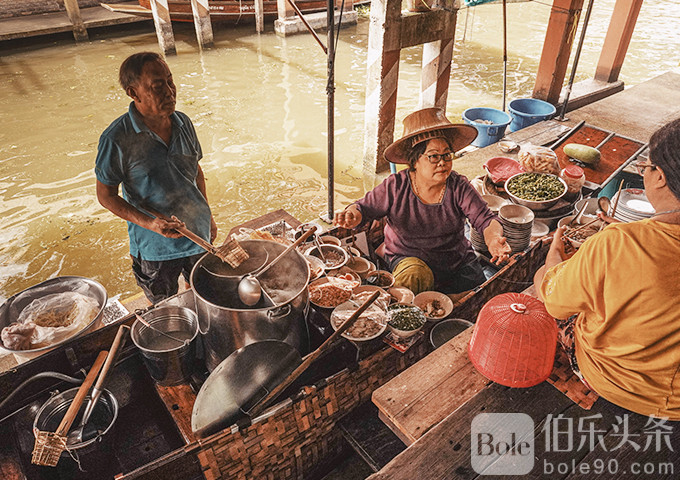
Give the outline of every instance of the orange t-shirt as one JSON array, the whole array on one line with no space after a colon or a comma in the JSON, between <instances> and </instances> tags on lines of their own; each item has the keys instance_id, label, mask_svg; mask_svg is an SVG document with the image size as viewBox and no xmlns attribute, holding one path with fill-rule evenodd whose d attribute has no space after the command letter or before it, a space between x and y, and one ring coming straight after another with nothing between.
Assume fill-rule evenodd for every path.
<instances>
[{"instance_id":1,"label":"orange t-shirt","mask_svg":"<svg viewBox=\"0 0 680 480\"><path fill-rule=\"evenodd\" d=\"M565 318L578 313L574 330L576 356L581 373L598 394L618 405L641 414L680 419L680 226L648 219L626 224L612 224L584 243L573 257L548 271L540 288L548 312L556 318Z\"/></svg>"}]
</instances>

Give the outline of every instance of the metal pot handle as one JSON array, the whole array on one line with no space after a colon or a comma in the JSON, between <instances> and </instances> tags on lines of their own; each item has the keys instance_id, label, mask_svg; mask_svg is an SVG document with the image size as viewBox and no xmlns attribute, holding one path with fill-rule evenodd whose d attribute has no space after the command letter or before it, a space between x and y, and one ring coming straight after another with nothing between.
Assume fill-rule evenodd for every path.
<instances>
[{"instance_id":1,"label":"metal pot handle","mask_svg":"<svg viewBox=\"0 0 680 480\"><path fill-rule=\"evenodd\" d=\"M267 311L267 315L270 320L274 320L280 317L284 317L290 314L292 310L291 304L287 304L277 309L271 309Z\"/></svg>"}]
</instances>

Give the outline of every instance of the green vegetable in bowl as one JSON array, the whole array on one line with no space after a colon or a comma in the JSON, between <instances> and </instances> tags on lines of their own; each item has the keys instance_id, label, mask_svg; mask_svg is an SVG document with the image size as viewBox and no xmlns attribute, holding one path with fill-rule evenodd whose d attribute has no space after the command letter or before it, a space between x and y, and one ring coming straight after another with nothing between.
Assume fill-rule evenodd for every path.
<instances>
[{"instance_id":1,"label":"green vegetable in bowl","mask_svg":"<svg viewBox=\"0 0 680 480\"><path fill-rule=\"evenodd\" d=\"M506 190L520 199L532 201L545 201L557 198L565 191L564 185L557 176L543 173L523 173L509 180L506 186Z\"/></svg>"},{"instance_id":2,"label":"green vegetable in bowl","mask_svg":"<svg viewBox=\"0 0 680 480\"><path fill-rule=\"evenodd\" d=\"M419 329L425 322L424 314L419 308L411 306L400 306L397 304L388 307L388 311L390 318L388 324L392 327L399 330L407 331Z\"/></svg>"}]
</instances>

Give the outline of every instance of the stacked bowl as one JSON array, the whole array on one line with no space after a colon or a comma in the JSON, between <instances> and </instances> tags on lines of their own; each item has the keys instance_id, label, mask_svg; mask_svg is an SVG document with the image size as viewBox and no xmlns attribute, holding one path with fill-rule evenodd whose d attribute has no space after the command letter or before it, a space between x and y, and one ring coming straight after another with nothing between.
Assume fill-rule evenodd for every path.
<instances>
[{"instance_id":1,"label":"stacked bowl","mask_svg":"<svg viewBox=\"0 0 680 480\"><path fill-rule=\"evenodd\" d=\"M534 212L526 206L512 204L502 206L499 210L499 220L503 227L504 233L508 244L511 248L513 253L524 251L530 244L534 220Z\"/></svg>"},{"instance_id":2,"label":"stacked bowl","mask_svg":"<svg viewBox=\"0 0 680 480\"><path fill-rule=\"evenodd\" d=\"M470 229L470 241L474 250L478 252L486 255L489 253L482 234L471 226ZM482 196L491 211L497 214L503 205L509 204L509 201L497 195L482 195Z\"/></svg>"}]
</instances>

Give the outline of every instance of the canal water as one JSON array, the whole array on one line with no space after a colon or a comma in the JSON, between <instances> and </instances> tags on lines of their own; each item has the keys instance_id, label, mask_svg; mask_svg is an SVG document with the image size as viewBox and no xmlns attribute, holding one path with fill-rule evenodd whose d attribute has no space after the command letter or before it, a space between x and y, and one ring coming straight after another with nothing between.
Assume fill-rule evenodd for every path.
<instances>
[{"instance_id":1,"label":"canal water","mask_svg":"<svg viewBox=\"0 0 680 480\"><path fill-rule=\"evenodd\" d=\"M91 35L90 43L75 45L71 39L51 40L29 46L5 48L0 53L0 273L0 301L29 286L57 275L80 275L99 280L111 295L126 297L139 291L131 274L125 223L97 204L93 168L99 135L114 119L126 111L129 100L117 83L117 70L123 59L134 52L157 49L157 39L150 23L120 32ZM313 220L326 211L327 193L326 152L326 56L309 34L280 38L271 31L257 36L253 25L215 26L215 48L200 53L191 25L175 25L178 55L168 58L178 89L177 108L192 117L202 144L208 195L220 232L217 242L223 241L231 227L274 209L284 208L301 220ZM358 24L341 30L336 64L335 201L338 208L363 195L367 187L361 176L363 146L366 51L369 19L364 14ZM475 106L502 107L502 29L500 5L485 5L459 13L448 107L449 118L459 120L463 109ZM680 10L674 0L645 1L620 77L629 87L678 66ZM531 96L551 1L508 4L508 100ZM592 77L615 0L600 0L594 7L576 81ZM398 121L418 107L421 47L402 51L397 113ZM464 157L453 168L466 172Z\"/></svg>"}]
</instances>

